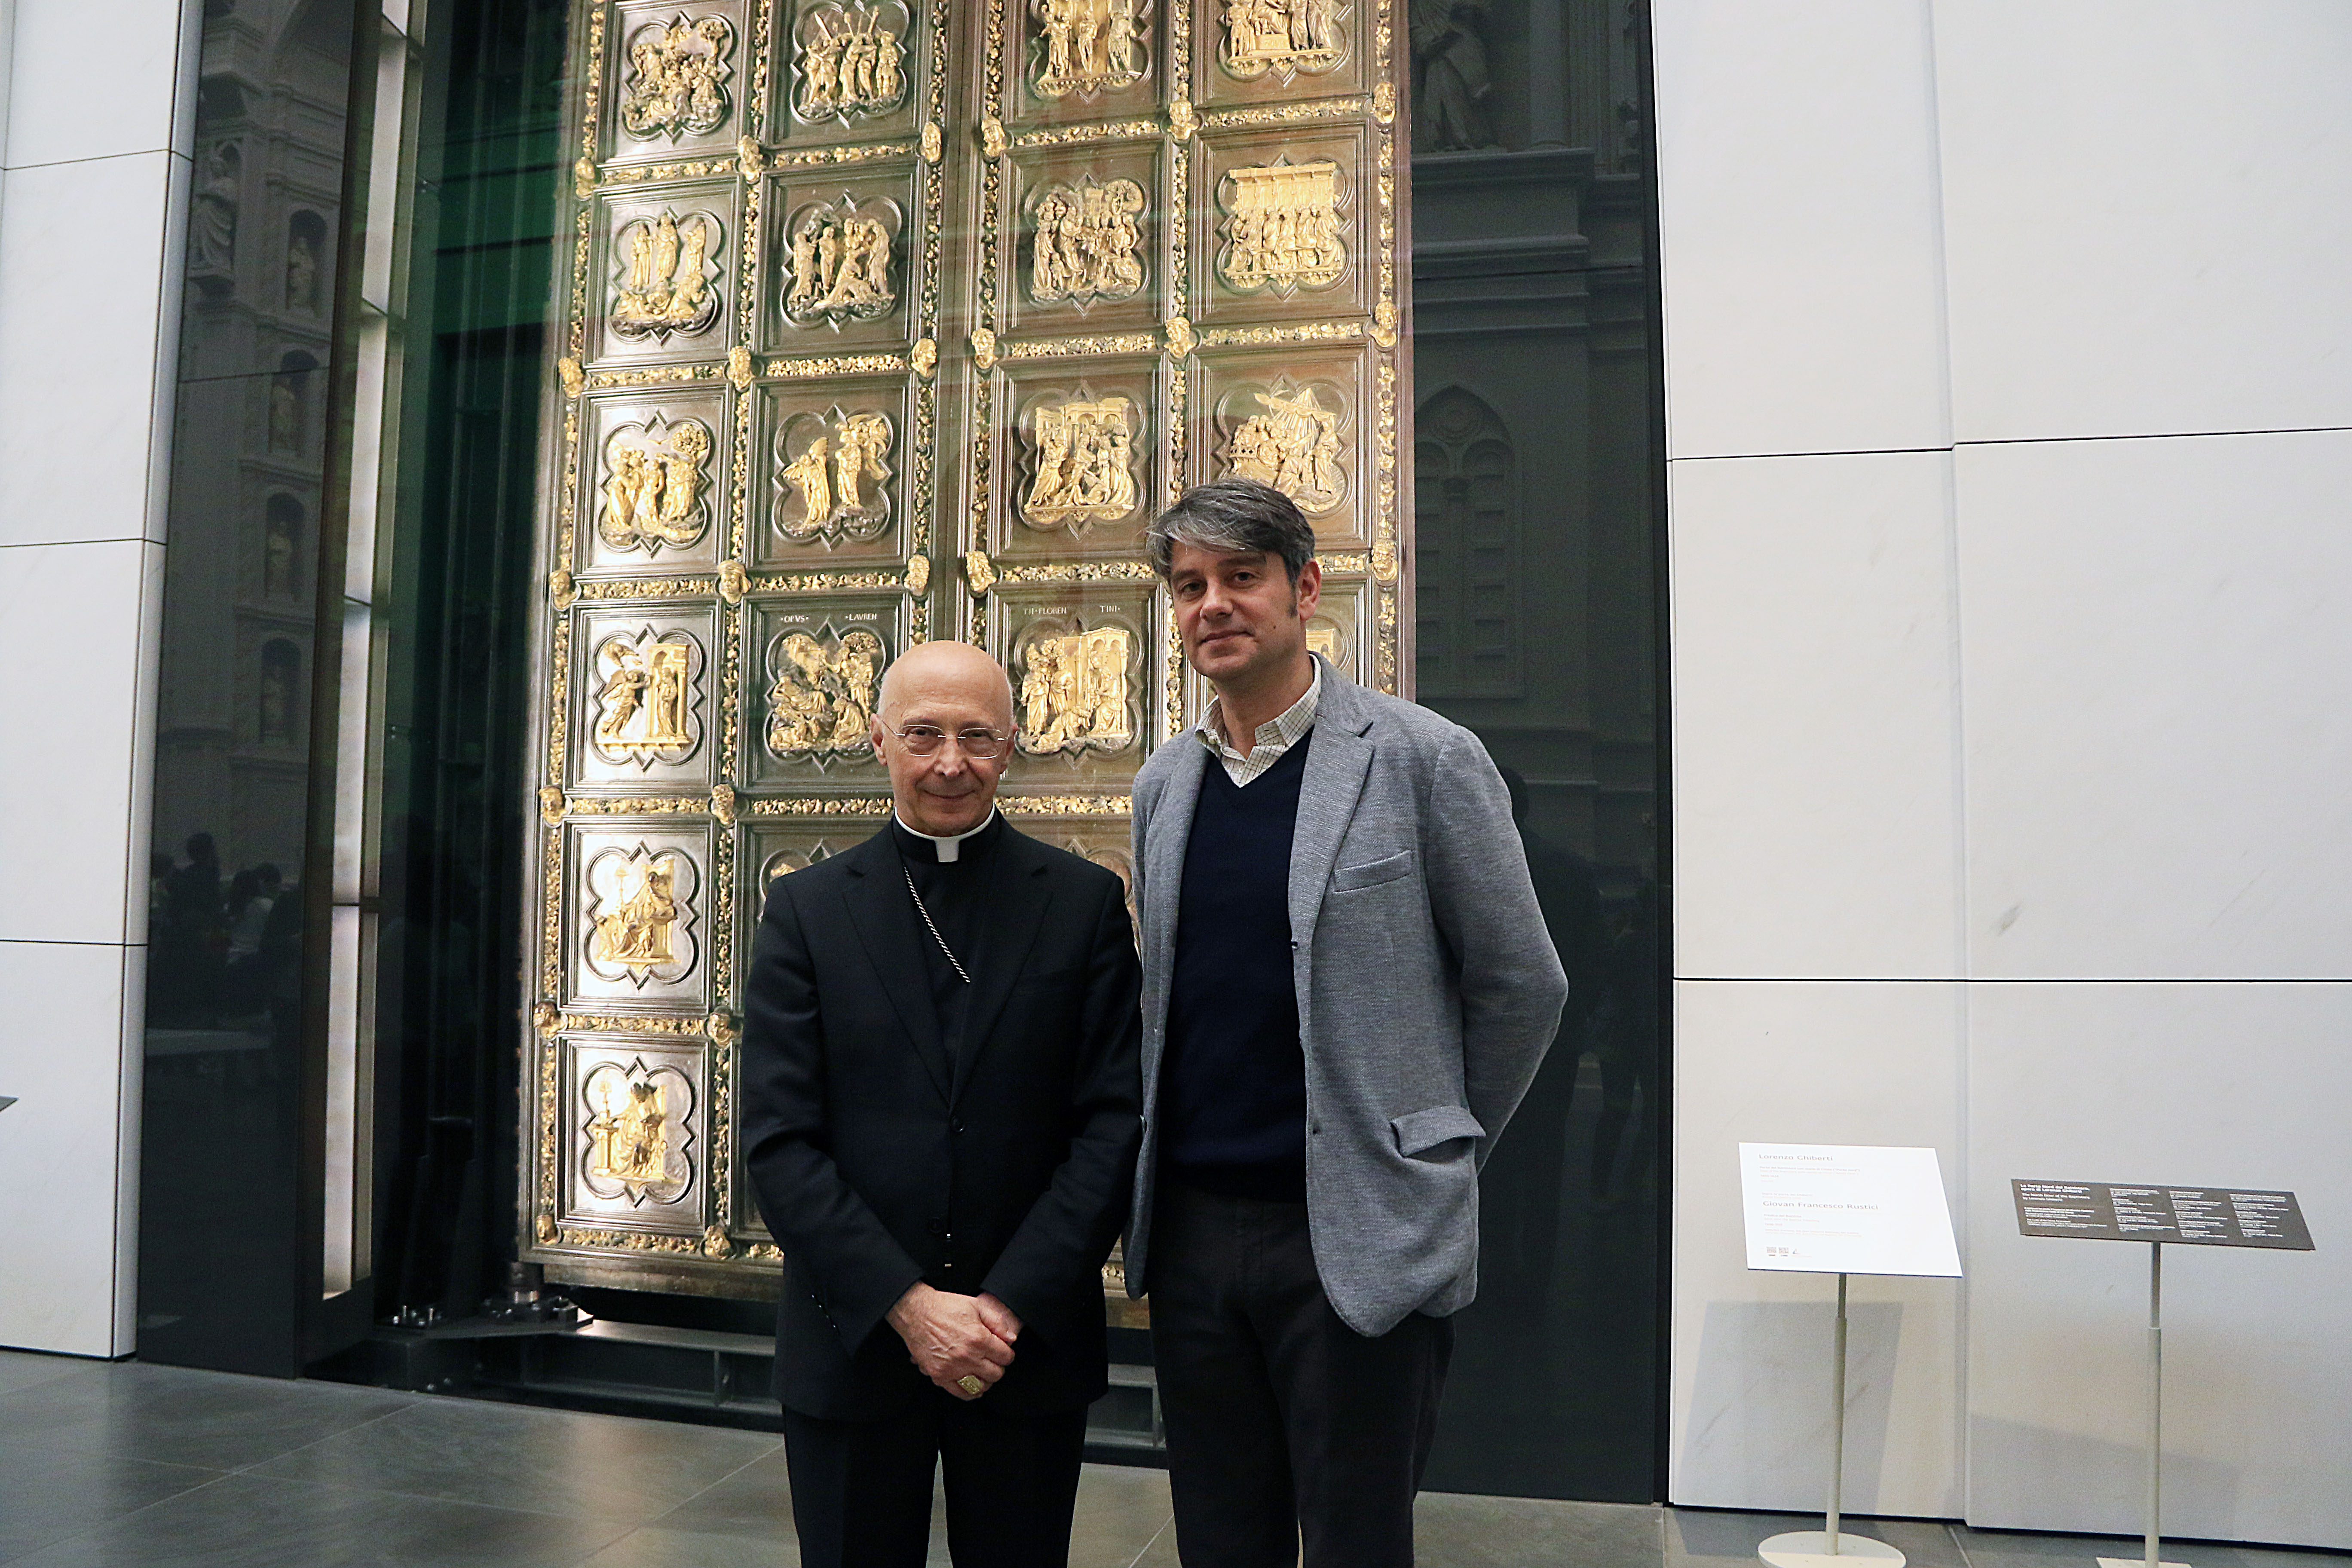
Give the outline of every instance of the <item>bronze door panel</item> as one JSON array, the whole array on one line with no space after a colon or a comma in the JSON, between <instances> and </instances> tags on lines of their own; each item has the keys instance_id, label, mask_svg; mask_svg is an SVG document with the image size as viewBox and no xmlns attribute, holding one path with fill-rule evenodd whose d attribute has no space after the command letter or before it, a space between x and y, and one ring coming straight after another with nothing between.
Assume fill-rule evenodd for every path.
<instances>
[{"instance_id":1,"label":"bronze door panel","mask_svg":"<svg viewBox=\"0 0 2352 1568\"><path fill-rule=\"evenodd\" d=\"M534 1027L526 1051L524 1254L556 1279L759 1297L775 1292L779 1258L737 1167L734 1059L753 933L768 883L865 839L888 816L887 784L866 733L882 673L912 643L953 636L988 647L1011 670L1023 730L1001 799L1023 828L1128 876L1128 801L1137 767L1199 713L1202 695L1181 662L1167 598L1142 557L1143 525L1188 484L1243 471L1291 492L1316 521L1328 584L1313 645L1348 676L1396 690L1410 623L1398 453L1409 448L1401 21L1393 0L577 0L573 235L551 400L541 546L548 595L537 647Z\"/></svg>"}]
</instances>

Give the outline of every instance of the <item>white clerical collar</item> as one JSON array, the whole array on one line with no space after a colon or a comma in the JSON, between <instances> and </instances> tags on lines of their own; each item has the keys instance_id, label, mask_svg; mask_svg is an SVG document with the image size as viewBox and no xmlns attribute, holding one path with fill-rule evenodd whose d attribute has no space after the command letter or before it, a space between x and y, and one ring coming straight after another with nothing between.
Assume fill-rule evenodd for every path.
<instances>
[{"instance_id":1,"label":"white clerical collar","mask_svg":"<svg viewBox=\"0 0 2352 1568\"><path fill-rule=\"evenodd\" d=\"M944 864L959 861L961 844L985 831L995 820L998 812L992 806L991 812L977 826L959 835L941 837L925 834L908 826L902 817L893 816L897 826L910 836L932 844L938 862Z\"/></svg>"}]
</instances>

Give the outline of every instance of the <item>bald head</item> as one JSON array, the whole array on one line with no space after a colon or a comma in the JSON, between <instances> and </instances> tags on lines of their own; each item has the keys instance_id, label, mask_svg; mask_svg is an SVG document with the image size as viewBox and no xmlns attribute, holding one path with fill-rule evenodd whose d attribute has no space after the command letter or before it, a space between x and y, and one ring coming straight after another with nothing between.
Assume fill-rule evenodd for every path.
<instances>
[{"instance_id":1,"label":"bald head","mask_svg":"<svg viewBox=\"0 0 2352 1568\"><path fill-rule=\"evenodd\" d=\"M888 666L880 689L878 712L898 729L915 721L915 709L954 708L959 715L974 710L981 722L1003 733L1013 729L1013 696L1007 674L995 659L980 648L961 642L934 641L910 647ZM950 731L961 726L951 721L940 725ZM940 722L936 716L924 721Z\"/></svg>"}]
</instances>

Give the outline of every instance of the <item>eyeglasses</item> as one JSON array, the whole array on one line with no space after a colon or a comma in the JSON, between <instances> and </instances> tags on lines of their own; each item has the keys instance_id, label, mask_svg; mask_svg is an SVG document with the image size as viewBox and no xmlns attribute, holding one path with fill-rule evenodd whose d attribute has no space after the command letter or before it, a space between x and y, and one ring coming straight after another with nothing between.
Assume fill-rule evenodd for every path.
<instances>
[{"instance_id":1,"label":"eyeglasses","mask_svg":"<svg viewBox=\"0 0 2352 1568\"><path fill-rule=\"evenodd\" d=\"M952 738L966 757L976 760L992 760L1003 752L1011 738L983 728L968 728L950 734L933 725L913 724L902 730L892 728L886 723L884 727L899 739L911 756L927 757L935 754L945 742Z\"/></svg>"}]
</instances>

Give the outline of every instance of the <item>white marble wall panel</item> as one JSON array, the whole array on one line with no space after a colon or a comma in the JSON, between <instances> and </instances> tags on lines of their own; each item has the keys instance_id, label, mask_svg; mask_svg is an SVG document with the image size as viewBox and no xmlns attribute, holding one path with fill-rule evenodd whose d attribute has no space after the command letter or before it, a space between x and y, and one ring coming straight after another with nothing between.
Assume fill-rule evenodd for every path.
<instances>
[{"instance_id":1,"label":"white marble wall panel","mask_svg":"<svg viewBox=\"0 0 2352 1568\"><path fill-rule=\"evenodd\" d=\"M1825 1503L1834 1277L1747 1270L1735 1146L1741 1141L1934 1146L1952 1194L1960 1191L1960 986L1947 983L1680 982L1675 985L1675 1224L1668 1497L1678 1504L1818 1510ZM1846 1506L1856 1512L1948 1516L1959 1511L1960 1281L1855 1278L1851 1293Z\"/></svg>"},{"instance_id":2,"label":"white marble wall panel","mask_svg":"<svg viewBox=\"0 0 2352 1568\"><path fill-rule=\"evenodd\" d=\"M1687 977L1955 979L1959 972L1960 877L1948 457L1940 452L1674 462L1669 471L1676 843L1675 973Z\"/></svg>"},{"instance_id":3,"label":"white marble wall panel","mask_svg":"<svg viewBox=\"0 0 2352 1568\"><path fill-rule=\"evenodd\" d=\"M182 0L16 0L16 54L19 64L8 101L7 165L11 168L164 150L186 144L173 136L183 63Z\"/></svg>"},{"instance_id":4,"label":"white marble wall panel","mask_svg":"<svg viewBox=\"0 0 2352 1568\"><path fill-rule=\"evenodd\" d=\"M1659 0L1654 16L1669 450L1673 457L1932 447L1948 443L1933 79L1926 0L1817 0L1759 6L1748 0Z\"/></svg>"},{"instance_id":5,"label":"white marble wall panel","mask_svg":"<svg viewBox=\"0 0 2352 1568\"><path fill-rule=\"evenodd\" d=\"M2342 978L2352 970L2352 531L2343 523L2352 432L1967 447L1957 460L1968 774L1971 975L1988 978Z\"/></svg>"},{"instance_id":6,"label":"white marble wall panel","mask_svg":"<svg viewBox=\"0 0 2352 1568\"><path fill-rule=\"evenodd\" d=\"M2344 259L2352 244L2352 11L2338 0L2254 0L2225 6L2188 0L1936 0L1935 24L1948 254L1955 435L1963 441L2352 426L2352 291L2344 288Z\"/></svg>"},{"instance_id":7,"label":"white marble wall panel","mask_svg":"<svg viewBox=\"0 0 2352 1568\"><path fill-rule=\"evenodd\" d=\"M2298 1191L2319 1250L2302 1254L2200 1247L2164 1249L2166 1530L2174 1535L2352 1547L2352 1492L2344 1470L2352 1438L2352 1195L2343 1118L2352 1100L2352 985L2273 984L1978 984L1969 1001L1970 1419L1968 1517L1977 1526L2133 1532L2143 1528L2147 1247L2017 1236L2009 1181L2039 1178L2288 1188Z\"/></svg>"},{"instance_id":8,"label":"white marble wall panel","mask_svg":"<svg viewBox=\"0 0 2352 1568\"><path fill-rule=\"evenodd\" d=\"M0 510L0 544L162 537L160 454L168 449L173 335L160 331L165 302L175 304L182 230L173 225L174 183L184 188L184 161L166 152L10 170L5 175L0 231L0 471L8 475L12 500ZM20 79L32 59L20 46L16 58Z\"/></svg>"},{"instance_id":9,"label":"white marble wall panel","mask_svg":"<svg viewBox=\"0 0 2352 1568\"><path fill-rule=\"evenodd\" d=\"M136 952L119 945L0 941L0 996L6 997L8 1026L0 1035L0 1092L19 1101L0 1114L0 1180L11 1196L0 1209L0 1346L103 1356L129 1352L133 1283L125 1270L136 1228L135 1096L125 1096L125 1025L124 1005L140 969Z\"/></svg>"},{"instance_id":10,"label":"white marble wall panel","mask_svg":"<svg viewBox=\"0 0 2352 1568\"><path fill-rule=\"evenodd\" d=\"M131 875L132 840L144 840L144 774L133 775L144 722L133 721L154 657L142 617L142 591L153 546L136 541L0 548L0 626L7 626L11 658L8 764L0 768L0 866L15 895L0 900L0 941L122 943L143 939L145 877Z\"/></svg>"},{"instance_id":11,"label":"white marble wall panel","mask_svg":"<svg viewBox=\"0 0 2352 1568\"><path fill-rule=\"evenodd\" d=\"M0 784L0 861L12 893L0 916L0 985L12 1022L0 1042L0 1094L21 1095L0 1135L12 1203L0 1216L0 1255L22 1265L0 1270L0 1344L104 1355L134 1348L139 1050L143 991L145 896L165 486L171 440L199 0L18 0L1 7L0 163L0 466L11 499L0 510L0 611L16 666Z\"/></svg>"}]
</instances>

